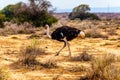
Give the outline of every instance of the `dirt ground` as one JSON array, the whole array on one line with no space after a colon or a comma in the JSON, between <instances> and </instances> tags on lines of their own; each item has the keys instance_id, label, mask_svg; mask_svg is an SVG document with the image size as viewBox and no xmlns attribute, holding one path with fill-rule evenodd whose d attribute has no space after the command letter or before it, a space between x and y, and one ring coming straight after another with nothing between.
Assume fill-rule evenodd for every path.
<instances>
[{"instance_id":1,"label":"dirt ground","mask_svg":"<svg viewBox=\"0 0 120 80\"><path fill-rule=\"evenodd\" d=\"M55 40L51 40L51 39L45 37L41 37L38 39L40 43L40 48L41 48L48 54L38 56L36 59L40 62L44 62L48 60L53 60L58 63L57 64L58 67L56 68L44 68L40 66L31 67L34 69L28 69L21 67L23 66L15 65L15 64L19 59L18 54L20 53L20 49L21 49L25 46L30 43L31 39L28 39L28 38L31 34L18 34L16 35L0 36L0 66L2 67L6 67L10 74L12 79L10 80L57 80L58 76L59 78L59 80L76 80L80 78L80 76L82 76L86 73L83 71L84 72L75 69L82 66L83 66L87 68L90 67L90 62L88 61L71 61L68 56L69 55L67 47L61 51L60 55L58 56L54 56L59 49L63 46L63 43ZM118 35L108 35L108 39L99 38L95 38L87 37L84 39L79 39L77 38L69 42L72 54L72 57L76 57L77 56L85 50L86 50L88 54L90 54L94 56L98 56L103 55L107 53L110 54L114 54L118 56L120 56L120 28L115 30L117 34ZM74 23L69 23L69 25L76 24L76 22ZM43 36L45 36L44 34ZM14 38L15 37L17 38Z\"/></svg>"}]
</instances>

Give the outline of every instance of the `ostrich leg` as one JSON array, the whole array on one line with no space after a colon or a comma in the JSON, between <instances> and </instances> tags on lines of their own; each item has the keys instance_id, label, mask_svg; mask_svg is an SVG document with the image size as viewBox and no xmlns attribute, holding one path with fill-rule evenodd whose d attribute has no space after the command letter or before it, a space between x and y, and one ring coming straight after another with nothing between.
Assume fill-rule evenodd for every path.
<instances>
[{"instance_id":1,"label":"ostrich leg","mask_svg":"<svg viewBox=\"0 0 120 80\"><path fill-rule=\"evenodd\" d=\"M55 56L58 56L62 49L64 49L66 46L67 44L69 52L69 57L71 57L71 54L70 45L66 39L65 37L63 40L60 40L64 42L64 43L63 47L59 50Z\"/></svg>"},{"instance_id":2,"label":"ostrich leg","mask_svg":"<svg viewBox=\"0 0 120 80\"><path fill-rule=\"evenodd\" d=\"M69 57L71 57L71 54L70 45L67 40L67 44L69 52Z\"/></svg>"},{"instance_id":3,"label":"ostrich leg","mask_svg":"<svg viewBox=\"0 0 120 80\"><path fill-rule=\"evenodd\" d=\"M69 53L69 57L71 57L71 54L70 45L66 38L66 37L63 39L66 44L68 47Z\"/></svg>"},{"instance_id":4,"label":"ostrich leg","mask_svg":"<svg viewBox=\"0 0 120 80\"><path fill-rule=\"evenodd\" d=\"M61 50L65 48L67 43L65 42L67 41L62 40L64 43L63 47L57 52L58 53L54 55L57 56L58 56L61 51Z\"/></svg>"}]
</instances>

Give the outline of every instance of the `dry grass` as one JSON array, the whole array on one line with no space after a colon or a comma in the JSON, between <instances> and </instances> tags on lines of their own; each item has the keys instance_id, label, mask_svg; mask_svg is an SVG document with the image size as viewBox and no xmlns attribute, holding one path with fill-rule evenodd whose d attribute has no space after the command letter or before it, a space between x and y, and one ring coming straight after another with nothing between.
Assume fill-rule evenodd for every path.
<instances>
[{"instance_id":1,"label":"dry grass","mask_svg":"<svg viewBox=\"0 0 120 80\"><path fill-rule=\"evenodd\" d=\"M37 34L33 34L29 36L28 39L39 39L40 37L41 36Z\"/></svg>"},{"instance_id":2,"label":"dry grass","mask_svg":"<svg viewBox=\"0 0 120 80\"><path fill-rule=\"evenodd\" d=\"M116 30L115 28L111 28L107 30L105 31L107 31L109 35L117 35Z\"/></svg>"},{"instance_id":3,"label":"dry grass","mask_svg":"<svg viewBox=\"0 0 120 80\"><path fill-rule=\"evenodd\" d=\"M42 64L43 67L46 68L54 68L59 67L57 65L57 61L56 63L55 59L51 58L47 60L43 63Z\"/></svg>"},{"instance_id":4,"label":"dry grass","mask_svg":"<svg viewBox=\"0 0 120 80\"><path fill-rule=\"evenodd\" d=\"M97 28L93 28L86 31L86 37L99 38L106 38L107 40L108 36L106 35L104 35L100 32L103 32L99 29Z\"/></svg>"},{"instance_id":5,"label":"dry grass","mask_svg":"<svg viewBox=\"0 0 120 80\"><path fill-rule=\"evenodd\" d=\"M12 74L12 78L14 78L10 80L61 80L81 80L79 79L83 80L119 80L120 68L119 70L120 63L115 61L115 56L109 55L102 56L106 53L113 52L113 54L118 55L119 55L119 40L120 30L114 28L117 24L113 25L113 21L110 25L107 21L79 21L75 20L77 21L72 21L66 22L66 25L71 25L79 29L85 30L86 35L88 30L88 35L89 36L84 39L75 39L71 41L70 40L71 47L71 51L74 56L72 59L68 59L68 48L65 48L61 53L61 55L54 57L51 58L51 56L55 55L56 51L62 46L63 46L63 43L49 39L44 36L44 28L38 28L34 30L34 28L26 28L29 29L33 29L34 32L35 30L35 34L21 34L17 35L19 31L20 29L18 31L18 32L14 32L18 28L18 25L12 24L7 24L6 26L10 27L14 25L16 27L13 31L9 30L4 34L9 36L0 36L0 55L1 53L0 62L1 60L0 65L4 65L9 66L9 68ZM110 29L111 29L112 26L117 34L118 35L111 35L106 31ZM51 26L51 32L60 26L57 25L55 27L54 24L52 28ZM84 47L87 47L87 49L83 50ZM17 34L15 35L8 35L10 34ZM103 39L105 38L109 38L107 40ZM119 57L118 56L118 61L120 61ZM41 55L41 54L45 54L45 55ZM81 78L81 76L85 76L83 77ZM3 70L7 71L4 69L3 69ZM31 42L29 41L32 40Z\"/></svg>"},{"instance_id":6,"label":"dry grass","mask_svg":"<svg viewBox=\"0 0 120 80\"><path fill-rule=\"evenodd\" d=\"M9 80L10 78L10 74L6 68L4 68L0 67L0 80Z\"/></svg>"},{"instance_id":7,"label":"dry grass","mask_svg":"<svg viewBox=\"0 0 120 80\"><path fill-rule=\"evenodd\" d=\"M91 71L90 69L88 74L88 71L86 76L81 78L80 80L120 80L120 76L119 78L120 74L119 75L120 71L120 68L116 66L113 64L116 60L116 57L115 56L111 54L107 54L107 55L93 59L93 61L91 63Z\"/></svg>"},{"instance_id":8,"label":"dry grass","mask_svg":"<svg viewBox=\"0 0 120 80\"><path fill-rule=\"evenodd\" d=\"M36 58L37 56L42 54L45 53L44 50L39 47L39 41L35 39L33 39L30 44L28 44L25 48L25 49L22 48L20 55L20 61L22 61L22 63L29 66L32 65L36 64L37 60L36 62Z\"/></svg>"},{"instance_id":9,"label":"dry grass","mask_svg":"<svg viewBox=\"0 0 120 80\"><path fill-rule=\"evenodd\" d=\"M87 49L85 49L81 52L83 53L79 53L79 56L74 57L73 56L72 61L91 61L92 59L92 55L91 55L87 53Z\"/></svg>"},{"instance_id":10,"label":"dry grass","mask_svg":"<svg viewBox=\"0 0 120 80\"><path fill-rule=\"evenodd\" d=\"M9 35L18 34L27 34L34 33L34 29L35 29L31 24L27 23L26 23L19 25L8 22L6 22L5 25L5 27L1 29L0 30L0 35L5 36L3 35L8 35L11 34Z\"/></svg>"},{"instance_id":11,"label":"dry grass","mask_svg":"<svg viewBox=\"0 0 120 80\"><path fill-rule=\"evenodd\" d=\"M66 69L71 72L83 72L87 71L86 67L82 65L81 66L77 66L76 64L76 66Z\"/></svg>"},{"instance_id":12,"label":"dry grass","mask_svg":"<svg viewBox=\"0 0 120 80\"><path fill-rule=\"evenodd\" d=\"M120 44L118 44L117 47L120 47Z\"/></svg>"},{"instance_id":13,"label":"dry grass","mask_svg":"<svg viewBox=\"0 0 120 80\"><path fill-rule=\"evenodd\" d=\"M52 80L59 80L59 79L63 73L62 72L60 73L55 76L54 76Z\"/></svg>"},{"instance_id":14,"label":"dry grass","mask_svg":"<svg viewBox=\"0 0 120 80\"><path fill-rule=\"evenodd\" d=\"M102 46L113 45L112 43L108 42L105 43L100 46Z\"/></svg>"}]
</instances>

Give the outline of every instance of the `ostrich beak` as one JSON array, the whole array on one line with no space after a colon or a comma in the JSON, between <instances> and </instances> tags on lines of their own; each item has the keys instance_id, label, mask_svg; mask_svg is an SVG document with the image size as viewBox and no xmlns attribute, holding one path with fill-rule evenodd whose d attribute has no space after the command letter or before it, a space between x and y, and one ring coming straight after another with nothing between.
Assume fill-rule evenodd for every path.
<instances>
[{"instance_id":1,"label":"ostrich beak","mask_svg":"<svg viewBox=\"0 0 120 80\"><path fill-rule=\"evenodd\" d=\"M85 38L85 33L82 31L81 30L78 36L83 39Z\"/></svg>"}]
</instances>

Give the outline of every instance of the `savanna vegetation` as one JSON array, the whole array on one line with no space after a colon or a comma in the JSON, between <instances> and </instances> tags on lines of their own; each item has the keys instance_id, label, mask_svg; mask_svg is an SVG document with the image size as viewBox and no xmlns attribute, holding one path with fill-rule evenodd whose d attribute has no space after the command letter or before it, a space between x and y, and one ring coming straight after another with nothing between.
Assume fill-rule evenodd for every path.
<instances>
[{"instance_id":1,"label":"savanna vegetation","mask_svg":"<svg viewBox=\"0 0 120 80\"><path fill-rule=\"evenodd\" d=\"M85 4L82 4L78 6L74 8L73 8L72 12L69 14L69 18L72 20L77 19L83 20L87 19L94 20L100 20L100 19L96 14L88 12L90 11L90 9L89 5Z\"/></svg>"},{"instance_id":2,"label":"savanna vegetation","mask_svg":"<svg viewBox=\"0 0 120 80\"><path fill-rule=\"evenodd\" d=\"M25 3L21 2L14 5L9 5L4 8L0 11L0 67L0 80L67 80L120 80L120 24L120 20L111 18L110 20L105 19L105 17L99 16L100 20L97 20L98 17L97 15L89 12L90 8L89 5L83 4L79 6L75 7L71 13L67 15L67 14L63 15L63 14L56 15L50 8L52 7L51 3L45 0L29 0L29 3ZM52 25L50 28L50 33L62 25L66 25L80 29L84 31L86 35L86 39L81 39L77 38L69 42L71 47L70 46L72 54L71 52L72 57L70 59L68 56L68 48L63 49L60 54L59 56L55 56L56 52L60 49L61 46L63 46L63 43L59 42L58 41L49 39L46 35L46 31L44 27L45 24ZM94 15L97 16L97 17L92 16ZM70 19L73 18L74 16L74 19ZM89 17L87 16L90 15Z\"/></svg>"},{"instance_id":3,"label":"savanna vegetation","mask_svg":"<svg viewBox=\"0 0 120 80\"><path fill-rule=\"evenodd\" d=\"M29 3L20 2L14 5L11 4L2 9L0 12L1 13L0 18L1 21L0 22L4 21L2 20L6 21L10 21L14 23L20 24L26 22L27 22L37 27L43 26L47 24L50 25L53 23L57 22L57 19L53 16L52 15L52 6L50 2L45 0L29 0ZM2 26L3 26L2 22L1 25Z\"/></svg>"}]
</instances>

